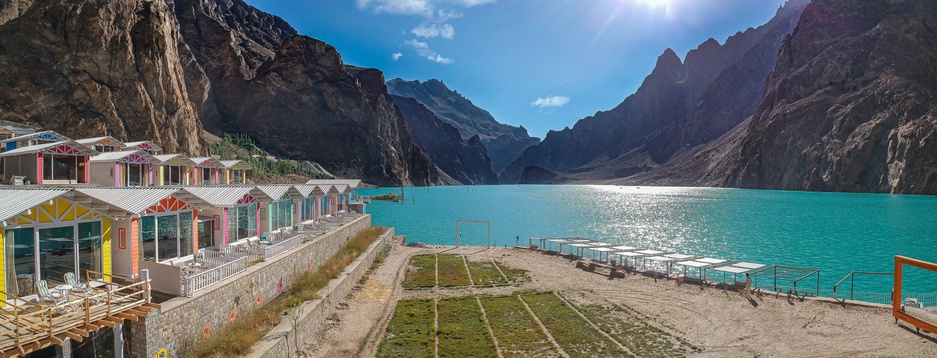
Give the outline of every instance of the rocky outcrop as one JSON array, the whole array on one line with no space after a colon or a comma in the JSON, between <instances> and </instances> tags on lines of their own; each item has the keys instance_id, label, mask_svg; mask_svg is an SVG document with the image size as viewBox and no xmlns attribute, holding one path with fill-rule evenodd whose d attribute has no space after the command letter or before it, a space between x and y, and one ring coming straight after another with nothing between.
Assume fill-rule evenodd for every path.
<instances>
[{"instance_id":1,"label":"rocky outcrop","mask_svg":"<svg viewBox=\"0 0 937 358\"><path fill-rule=\"evenodd\" d=\"M180 60L187 49L179 47L181 40L176 22L167 4L160 1L129 1L1 0L0 5L0 119L33 125L60 132L74 138L91 137L107 134L123 140L152 140L168 152L185 152L195 156L207 154L197 110L189 99L184 78L184 66Z\"/></svg>"},{"instance_id":2,"label":"rocky outcrop","mask_svg":"<svg viewBox=\"0 0 937 358\"><path fill-rule=\"evenodd\" d=\"M671 50L667 50L659 57L655 67L636 92L615 108L580 120L571 128L550 132L541 143L528 149L501 173L501 182L518 182L527 166L539 166L571 181L619 181L665 168L676 158L682 158L735 127L750 115L761 94L765 78L773 67L777 48L784 37L792 31L807 0L792 0L779 9L775 17L765 25L739 33L728 38L722 46L712 38L688 53L683 61Z\"/></svg>"},{"instance_id":3,"label":"rocky outcrop","mask_svg":"<svg viewBox=\"0 0 937 358\"><path fill-rule=\"evenodd\" d=\"M518 184L544 184L556 179L558 175L544 168L537 166L529 166L524 169Z\"/></svg>"},{"instance_id":4,"label":"rocky outcrop","mask_svg":"<svg viewBox=\"0 0 937 358\"><path fill-rule=\"evenodd\" d=\"M744 133L739 154L729 165L733 170L724 185L745 187L808 190L912 193L937 194L937 72L937 3L929 0L816 0L804 11L796 30L781 46L776 66L768 79L765 93L755 112L750 128Z\"/></svg>"},{"instance_id":5,"label":"rocky outcrop","mask_svg":"<svg viewBox=\"0 0 937 358\"><path fill-rule=\"evenodd\" d=\"M493 171L498 174L509 164L523 153L526 148L539 142L539 138L529 136L524 127L516 127L498 122L487 111L476 106L469 100L457 92L449 89L442 81L431 79L424 82L416 81L406 81L397 77L387 83L389 93L399 96L413 98L422 104L440 119L456 128L464 140L477 135L487 149Z\"/></svg>"},{"instance_id":6,"label":"rocky outcrop","mask_svg":"<svg viewBox=\"0 0 937 358\"><path fill-rule=\"evenodd\" d=\"M196 64L203 70L205 82L196 75L187 82L192 93L205 94L192 99L197 102L206 130L213 133L232 132L248 134L270 153L291 159L315 161L335 175L362 178L368 182L380 185L425 185L431 182L433 168L426 155L411 142L405 121L389 97L381 71L346 66L334 47L313 38L297 35L295 30L280 18L260 11L238 0L176 0L175 8L183 38L193 53Z\"/></svg>"},{"instance_id":7,"label":"rocky outcrop","mask_svg":"<svg viewBox=\"0 0 937 358\"><path fill-rule=\"evenodd\" d=\"M415 99L397 96L391 96L406 120L414 141L427 152L432 162L441 171L458 183L475 185L492 184L498 184L498 179L491 169L491 164L487 155L487 151L477 135L467 140L463 139L454 127L440 120L430 111Z\"/></svg>"}]
</instances>

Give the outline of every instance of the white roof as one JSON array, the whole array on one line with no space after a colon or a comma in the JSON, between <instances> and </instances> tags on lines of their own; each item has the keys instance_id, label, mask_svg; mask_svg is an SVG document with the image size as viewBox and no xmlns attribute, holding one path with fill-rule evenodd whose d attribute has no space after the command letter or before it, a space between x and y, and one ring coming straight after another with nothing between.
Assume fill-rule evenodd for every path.
<instances>
[{"instance_id":1,"label":"white roof","mask_svg":"<svg viewBox=\"0 0 937 358\"><path fill-rule=\"evenodd\" d=\"M751 271L751 269L739 267L731 266L721 266L723 267L719 267L713 268L713 270L731 273L737 274L746 272Z\"/></svg>"},{"instance_id":2,"label":"white roof","mask_svg":"<svg viewBox=\"0 0 937 358\"><path fill-rule=\"evenodd\" d=\"M91 157L89 161L93 163L102 162L118 162L125 158L129 157L136 154L144 159L149 163L153 163L154 164L159 163L159 160L144 150L126 150L128 151L105 152Z\"/></svg>"},{"instance_id":3,"label":"white roof","mask_svg":"<svg viewBox=\"0 0 937 358\"><path fill-rule=\"evenodd\" d=\"M149 141L137 141L135 142L124 142L125 149L138 149L137 147L144 146L140 149L148 150L163 151L160 147ZM151 149L145 149L148 145Z\"/></svg>"},{"instance_id":4,"label":"white roof","mask_svg":"<svg viewBox=\"0 0 937 358\"><path fill-rule=\"evenodd\" d=\"M223 167L223 165L220 160L217 159L213 157L193 157L188 159L194 162L196 166L203 167L208 167L206 166L202 166L203 163L207 161L211 163L215 167L219 168Z\"/></svg>"},{"instance_id":5,"label":"white roof","mask_svg":"<svg viewBox=\"0 0 937 358\"><path fill-rule=\"evenodd\" d=\"M750 269L755 269L760 268L766 266L762 264L743 262L739 262L741 263L736 263L732 265L732 266Z\"/></svg>"},{"instance_id":6,"label":"white roof","mask_svg":"<svg viewBox=\"0 0 937 358\"><path fill-rule=\"evenodd\" d=\"M653 256L651 257L646 257L645 259L647 260L663 262L668 262L676 260L676 259L664 256Z\"/></svg>"},{"instance_id":7,"label":"white roof","mask_svg":"<svg viewBox=\"0 0 937 358\"><path fill-rule=\"evenodd\" d=\"M614 246L611 248L622 251L632 251L637 249L637 247L627 246Z\"/></svg>"},{"instance_id":8,"label":"white roof","mask_svg":"<svg viewBox=\"0 0 937 358\"><path fill-rule=\"evenodd\" d=\"M690 259L694 257L693 255L679 254L669 254L667 255L663 255L663 256L679 260L685 260Z\"/></svg>"},{"instance_id":9,"label":"white roof","mask_svg":"<svg viewBox=\"0 0 937 358\"><path fill-rule=\"evenodd\" d=\"M352 189L356 188L360 185L361 181L360 179L314 179L309 181L305 184L312 184L316 185L325 184L332 185L341 184L346 185Z\"/></svg>"},{"instance_id":10,"label":"white roof","mask_svg":"<svg viewBox=\"0 0 937 358\"><path fill-rule=\"evenodd\" d=\"M663 251L653 250L641 250L635 252L645 255L659 255L663 253Z\"/></svg>"},{"instance_id":11,"label":"white roof","mask_svg":"<svg viewBox=\"0 0 937 358\"><path fill-rule=\"evenodd\" d=\"M242 160L223 160L219 162L221 162L224 168L231 169L251 170L253 168L246 162ZM235 168L235 166L240 166L240 168Z\"/></svg>"},{"instance_id":12,"label":"white roof","mask_svg":"<svg viewBox=\"0 0 937 358\"><path fill-rule=\"evenodd\" d=\"M279 200L289 191L292 186L287 184L272 184L268 185L257 185L256 187L269 197L273 199L274 201Z\"/></svg>"},{"instance_id":13,"label":"white roof","mask_svg":"<svg viewBox=\"0 0 937 358\"><path fill-rule=\"evenodd\" d=\"M67 141L71 139L54 131L49 130L27 134L11 138L0 141L0 143L5 143L15 141L28 140L32 139L37 140L53 141L56 142L63 141Z\"/></svg>"},{"instance_id":14,"label":"white roof","mask_svg":"<svg viewBox=\"0 0 937 358\"><path fill-rule=\"evenodd\" d=\"M625 252L618 252L614 253L622 256L633 257L642 257L647 255L635 252L627 251L623 251Z\"/></svg>"},{"instance_id":15,"label":"white roof","mask_svg":"<svg viewBox=\"0 0 937 358\"><path fill-rule=\"evenodd\" d=\"M83 155L93 155L99 153L91 148L71 140L67 140L51 143L46 143L18 148L8 151L0 153L0 157L5 157L18 155L40 153L40 152L45 153L59 146L65 145L79 151Z\"/></svg>"},{"instance_id":16,"label":"white roof","mask_svg":"<svg viewBox=\"0 0 937 358\"><path fill-rule=\"evenodd\" d=\"M185 186L176 196L191 204L203 207L231 207L236 206L238 201L249 194L259 201L270 201L271 199L262 191L253 186L223 185L209 185L207 186Z\"/></svg>"},{"instance_id":17,"label":"white roof","mask_svg":"<svg viewBox=\"0 0 937 358\"><path fill-rule=\"evenodd\" d=\"M723 259L709 258L702 258L700 259L696 259L695 261L712 264L721 264L729 261Z\"/></svg>"},{"instance_id":18,"label":"white roof","mask_svg":"<svg viewBox=\"0 0 937 358\"><path fill-rule=\"evenodd\" d=\"M173 154L153 155L160 163L165 163L172 160L177 158L181 161L185 163L184 166L195 166L195 162L188 158L182 154L177 153Z\"/></svg>"},{"instance_id":19,"label":"white roof","mask_svg":"<svg viewBox=\"0 0 937 358\"><path fill-rule=\"evenodd\" d=\"M146 209L158 203L162 200L178 192L181 189L172 187L125 187L115 188L75 188L76 198L86 197L97 200L134 215L139 215L145 213Z\"/></svg>"},{"instance_id":20,"label":"white roof","mask_svg":"<svg viewBox=\"0 0 937 358\"><path fill-rule=\"evenodd\" d=\"M616 250L612 248L602 247L595 247L597 248L592 248L593 251L606 252L611 252Z\"/></svg>"},{"instance_id":21,"label":"white roof","mask_svg":"<svg viewBox=\"0 0 937 358\"><path fill-rule=\"evenodd\" d=\"M101 141L105 140L109 140L122 147L125 145L124 143L111 136L101 136L103 137L85 138L76 140L78 143L91 146L96 144Z\"/></svg>"},{"instance_id":22,"label":"white roof","mask_svg":"<svg viewBox=\"0 0 937 358\"><path fill-rule=\"evenodd\" d=\"M590 244L595 247L602 247L611 246L613 245L609 243L599 242L594 242Z\"/></svg>"},{"instance_id":23,"label":"white roof","mask_svg":"<svg viewBox=\"0 0 937 358\"><path fill-rule=\"evenodd\" d=\"M314 195L320 196L325 195L325 192L320 189L317 185L303 184L292 185L303 197L308 197Z\"/></svg>"},{"instance_id":24,"label":"white roof","mask_svg":"<svg viewBox=\"0 0 937 358\"><path fill-rule=\"evenodd\" d=\"M686 266L701 268L712 266L714 264L695 261L683 261L679 262L676 262L676 264Z\"/></svg>"},{"instance_id":25,"label":"white roof","mask_svg":"<svg viewBox=\"0 0 937 358\"><path fill-rule=\"evenodd\" d=\"M571 243L573 244L569 244L569 246L577 247L580 248L584 248L593 247L593 245L589 243Z\"/></svg>"},{"instance_id":26,"label":"white roof","mask_svg":"<svg viewBox=\"0 0 937 358\"><path fill-rule=\"evenodd\" d=\"M70 191L70 189L61 188L49 189L8 189L4 188L0 190L0 221L12 218L31 208L58 197L64 195Z\"/></svg>"}]
</instances>

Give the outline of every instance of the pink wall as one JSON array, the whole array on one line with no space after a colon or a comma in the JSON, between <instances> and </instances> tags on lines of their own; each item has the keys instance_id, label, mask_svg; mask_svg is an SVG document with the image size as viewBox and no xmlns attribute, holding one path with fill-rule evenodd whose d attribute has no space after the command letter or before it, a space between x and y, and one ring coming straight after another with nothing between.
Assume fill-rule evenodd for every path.
<instances>
[{"instance_id":1,"label":"pink wall","mask_svg":"<svg viewBox=\"0 0 937 358\"><path fill-rule=\"evenodd\" d=\"M43 158L42 153L37 153L37 184L42 186L43 182Z\"/></svg>"},{"instance_id":2,"label":"pink wall","mask_svg":"<svg viewBox=\"0 0 937 358\"><path fill-rule=\"evenodd\" d=\"M114 170L114 186L116 187L120 187L120 176L121 178L120 171L120 163L116 162L115 161Z\"/></svg>"},{"instance_id":3,"label":"pink wall","mask_svg":"<svg viewBox=\"0 0 937 358\"><path fill-rule=\"evenodd\" d=\"M229 208L224 208L223 211L222 227L223 237L224 246L228 246L229 240L228 234L229 236L228 224Z\"/></svg>"}]
</instances>

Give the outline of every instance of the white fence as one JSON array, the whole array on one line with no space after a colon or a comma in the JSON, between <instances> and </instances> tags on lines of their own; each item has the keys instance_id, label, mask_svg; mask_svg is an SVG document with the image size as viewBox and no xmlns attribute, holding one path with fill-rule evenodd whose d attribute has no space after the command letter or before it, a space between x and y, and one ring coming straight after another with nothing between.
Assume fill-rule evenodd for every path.
<instances>
[{"instance_id":1,"label":"white fence","mask_svg":"<svg viewBox=\"0 0 937 358\"><path fill-rule=\"evenodd\" d=\"M185 295L191 297L195 292L246 270L248 258L244 256L231 261L182 278L183 292Z\"/></svg>"},{"instance_id":2,"label":"white fence","mask_svg":"<svg viewBox=\"0 0 937 358\"><path fill-rule=\"evenodd\" d=\"M263 258L265 261L292 249L300 245L302 241L303 235L296 235L292 237L281 241L271 245L262 246L262 250Z\"/></svg>"}]
</instances>

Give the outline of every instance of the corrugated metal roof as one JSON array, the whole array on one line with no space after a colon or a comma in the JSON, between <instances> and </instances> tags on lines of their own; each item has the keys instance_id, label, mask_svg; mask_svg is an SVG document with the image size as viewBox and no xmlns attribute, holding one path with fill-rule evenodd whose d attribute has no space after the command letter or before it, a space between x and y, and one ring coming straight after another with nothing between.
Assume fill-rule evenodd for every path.
<instances>
[{"instance_id":1,"label":"corrugated metal roof","mask_svg":"<svg viewBox=\"0 0 937 358\"><path fill-rule=\"evenodd\" d=\"M361 181L360 179L314 179L309 181L305 184L312 184L316 185L323 184L329 184L333 185L340 184L346 185L351 188L354 189L360 185Z\"/></svg>"},{"instance_id":2,"label":"corrugated metal roof","mask_svg":"<svg viewBox=\"0 0 937 358\"><path fill-rule=\"evenodd\" d=\"M186 166L195 166L195 162L194 162L183 154L175 153L177 154L173 154L153 155L160 163L165 163L176 158L184 162Z\"/></svg>"},{"instance_id":3,"label":"corrugated metal roof","mask_svg":"<svg viewBox=\"0 0 937 358\"><path fill-rule=\"evenodd\" d=\"M50 140L67 141L71 139L54 131L48 130L46 131L42 131L11 138L4 140L0 141L0 143L5 143L13 141L27 140L37 138L40 140Z\"/></svg>"},{"instance_id":4,"label":"corrugated metal roof","mask_svg":"<svg viewBox=\"0 0 937 358\"><path fill-rule=\"evenodd\" d=\"M23 147L0 153L0 157L15 156L15 155L32 154L39 153L51 148L62 145L67 145L78 150L85 155L96 155L98 152L89 147L71 140L57 142L41 144Z\"/></svg>"},{"instance_id":5,"label":"corrugated metal roof","mask_svg":"<svg viewBox=\"0 0 937 358\"><path fill-rule=\"evenodd\" d=\"M252 168L251 166L242 160L224 160L226 161L221 161L225 168L231 169L235 167L236 165L240 165L242 167L239 169L247 170L251 170Z\"/></svg>"},{"instance_id":6,"label":"corrugated metal roof","mask_svg":"<svg viewBox=\"0 0 937 358\"><path fill-rule=\"evenodd\" d=\"M302 197L308 197L314 195L320 196L325 195L324 191L316 185L306 184L296 184L298 185L293 185Z\"/></svg>"},{"instance_id":7,"label":"corrugated metal roof","mask_svg":"<svg viewBox=\"0 0 937 358\"><path fill-rule=\"evenodd\" d=\"M4 129L9 131L19 136L21 136L34 133L36 132L34 129L14 126L8 125L3 125L5 126L0 126L0 129Z\"/></svg>"},{"instance_id":8,"label":"corrugated metal roof","mask_svg":"<svg viewBox=\"0 0 937 358\"><path fill-rule=\"evenodd\" d=\"M164 199L174 194L181 189L172 187L145 188L135 187L133 188L75 188L76 198L89 197L93 200L97 200L132 214L137 215L144 213L146 209L153 205L158 204L160 200Z\"/></svg>"},{"instance_id":9,"label":"corrugated metal roof","mask_svg":"<svg viewBox=\"0 0 937 358\"><path fill-rule=\"evenodd\" d=\"M99 162L117 162L124 158L134 154L138 154L140 156L144 158L150 163L156 164L160 162L156 157L143 150L130 150L126 151L107 152L96 155L90 158L90 162L94 163Z\"/></svg>"},{"instance_id":10,"label":"corrugated metal roof","mask_svg":"<svg viewBox=\"0 0 937 358\"><path fill-rule=\"evenodd\" d=\"M78 143L85 145L92 146L103 140L107 140L111 141L120 146L125 146L125 144L119 140L111 136L103 136L101 137L87 138L75 140Z\"/></svg>"},{"instance_id":11,"label":"corrugated metal roof","mask_svg":"<svg viewBox=\"0 0 937 358\"><path fill-rule=\"evenodd\" d=\"M161 148L150 141L137 141L135 142L125 142L125 148L131 149L135 149L135 148L144 144L146 144L153 148L153 149L158 151L162 151L162 149Z\"/></svg>"},{"instance_id":12,"label":"corrugated metal roof","mask_svg":"<svg viewBox=\"0 0 937 358\"><path fill-rule=\"evenodd\" d=\"M335 189L340 193L346 194L351 192L349 191L351 190L349 186L345 184L337 184L333 186L335 187Z\"/></svg>"},{"instance_id":13,"label":"corrugated metal roof","mask_svg":"<svg viewBox=\"0 0 937 358\"><path fill-rule=\"evenodd\" d=\"M188 202L191 200L197 202L193 203L199 206L224 207L232 207L247 194L251 194L256 199L267 199L269 202L269 197L255 187L251 186L238 186L227 185L223 186L202 186L182 187L182 191L178 193L179 197ZM259 198L255 194L259 194L263 198Z\"/></svg>"},{"instance_id":14,"label":"corrugated metal roof","mask_svg":"<svg viewBox=\"0 0 937 358\"><path fill-rule=\"evenodd\" d=\"M71 190L66 188L44 189L8 189L4 188L0 190L0 221L8 220L31 208L58 197L66 194Z\"/></svg>"},{"instance_id":15,"label":"corrugated metal roof","mask_svg":"<svg viewBox=\"0 0 937 358\"><path fill-rule=\"evenodd\" d=\"M275 200L279 200L282 196L288 192L292 185L284 184L271 184L269 185L261 185L255 186L260 190L269 197Z\"/></svg>"},{"instance_id":16,"label":"corrugated metal roof","mask_svg":"<svg viewBox=\"0 0 937 358\"><path fill-rule=\"evenodd\" d=\"M213 164L215 167L220 168L224 167L223 163L219 160L213 157L195 157L193 158L188 158L191 160L195 163L196 166L202 167L202 164L207 161Z\"/></svg>"}]
</instances>

